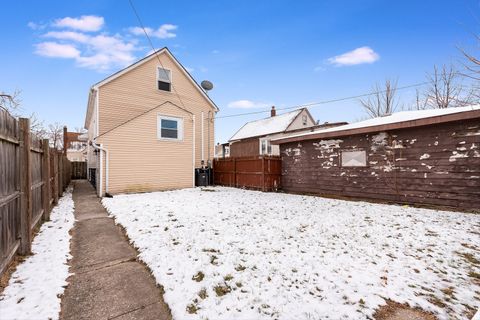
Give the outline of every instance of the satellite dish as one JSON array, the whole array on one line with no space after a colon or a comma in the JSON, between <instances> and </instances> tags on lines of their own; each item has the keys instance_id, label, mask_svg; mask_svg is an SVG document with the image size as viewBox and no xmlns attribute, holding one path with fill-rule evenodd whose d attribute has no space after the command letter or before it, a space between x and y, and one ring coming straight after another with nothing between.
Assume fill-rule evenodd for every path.
<instances>
[{"instance_id":1,"label":"satellite dish","mask_svg":"<svg viewBox=\"0 0 480 320\"><path fill-rule=\"evenodd\" d=\"M209 80L205 80L201 82L201 86L204 90L208 91L213 89L213 85L212 82L208 81Z\"/></svg>"}]
</instances>

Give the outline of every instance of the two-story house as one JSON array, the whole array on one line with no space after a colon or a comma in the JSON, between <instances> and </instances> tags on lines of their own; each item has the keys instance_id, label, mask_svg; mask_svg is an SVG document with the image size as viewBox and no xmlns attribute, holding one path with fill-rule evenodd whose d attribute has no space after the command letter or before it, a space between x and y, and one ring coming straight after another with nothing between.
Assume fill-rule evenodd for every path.
<instances>
[{"instance_id":1,"label":"two-story house","mask_svg":"<svg viewBox=\"0 0 480 320\"><path fill-rule=\"evenodd\" d=\"M88 157L89 178L97 188L99 195L135 192L142 192L190 187L195 185L195 169L208 164L214 155L214 116L218 109L214 103L167 48L163 48L95 84L90 88L85 124L89 139Z\"/></svg>"}]
</instances>

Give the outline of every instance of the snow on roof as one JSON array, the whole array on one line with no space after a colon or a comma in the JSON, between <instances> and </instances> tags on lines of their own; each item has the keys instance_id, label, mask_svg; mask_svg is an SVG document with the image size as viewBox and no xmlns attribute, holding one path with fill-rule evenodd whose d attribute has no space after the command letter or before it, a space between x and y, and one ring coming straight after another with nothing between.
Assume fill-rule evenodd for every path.
<instances>
[{"instance_id":1,"label":"snow on roof","mask_svg":"<svg viewBox=\"0 0 480 320\"><path fill-rule=\"evenodd\" d=\"M289 136L289 138L299 137L339 131L370 127L403 122L427 118L458 113L476 110L480 110L480 105L473 105L469 106L443 109L414 110L416 111L403 111L394 113L388 116L374 118L363 121L316 131L298 134ZM274 139L275 140L280 140L284 138Z\"/></svg>"},{"instance_id":2,"label":"snow on roof","mask_svg":"<svg viewBox=\"0 0 480 320\"><path fill-rule=\"evenodd\" d=\"M231 137L230 141L243 139L251 137L260 136L285 131L299 113L303 111L303 109L299 109L290 112L263 119L252 121L247 123L242 127Z\"/></svg>"}]
</instances>

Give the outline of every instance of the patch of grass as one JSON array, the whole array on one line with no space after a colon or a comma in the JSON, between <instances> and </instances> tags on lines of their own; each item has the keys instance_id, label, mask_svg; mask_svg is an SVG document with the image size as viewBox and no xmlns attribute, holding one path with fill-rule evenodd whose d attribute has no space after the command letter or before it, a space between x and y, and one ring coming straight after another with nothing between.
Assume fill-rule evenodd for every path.
<instances>
[{"instance_id":1,"label":"patch of grass","mask_svg":"<svg viewBox=\"0 0 480 320\"><path fill-rule=\"evenodd\" d=\"M196 314L199 309L195 304L192 303L190 304L186 307L186 311L190 314Z\"/></svg>"},{"instance_id":2,"label":"patch of grass","mask_svg":"<svg viewBox=\"0 0 480 320\"><path fill-rule=\"evenodd\" d=\"M218 261L218 257L214 255L213 254L210 258L210 263L213 265L217 266L218 264L217 259Z\"/></svg>"},{"instance_id":3,"label":"patch of grass","mask_svg":"<svg viewBox=\"0 0 480 320\"><path fill-rule=\"evenodd\" d=\"M225 295L231 292L232 288L225 283L220 285L218 285L213 288L217 296L220 297Z\"/></svg>"},{"instance_id":4,"label":"patch of grass","mask_svg":"<svg viewBox=\"0 0 480 320\"><path fill-rule=\"evenodd\" d=\"M468 274L468 276L474 278L478 280L480 280L480 273L474 272L475 271L470 271Z\"/></svg>"},{"instance_id":5,"label":"patch of grass","mask_svg":"<svg viewBox=\"0 0 480 320\"><path fill-rule=\"evenodd\" d=\"M233 276L230 274L226 274L228 275L224 276L224 280L227 281L229 281L233 279Z\"/></svg>"},{"instance_id":6,"label":"patch of grass","mask_svg":"<svg viewBox=\"0 0 480 320\"><path fill-rule=\"evenodd\" d=\"M205 299L209 296L208 295L206 288L202 288L198 293L198 295L201 299Z\"/></svg>"},{"instance_id":7,"label":"patch of grass","mask_svg":"<svg viewBox=\"0 0 480 320\"><path fill-rule=\"evenodd\" d=\"M216 192L216 190L212 189L202 188L201 191L210 192Z\"/></svg>"},{"instance_id":8,"label":"patch of grass","mask_svg":"<svg viewBox=\"0 0 480 320\"><path fill-rule=\"evenodd\" d=\"M202 249L202 252L217 253L221 252L220 251L216 249L210 248L206 248Z\"/></svg>"},{"instance_id":9,"label":"patch of grass","mask_svg":"<svg viewBox=\"0 0 480 320\"><path fill-rule=\"evenodd\" d=\"M462 257L468 262L474 265L480 265L480 260L477 259L473 254L469 253L459 252L455 252Z\"/></svg>"},{"instance_id":10,"label":"patch of grass","mask_svg":"<svg viewBox=\"0 0 480 320\"><path fill-rule=\"evenodd\" d=\"M240 282L236 282L235 285L239 288L240 288L244 285Z\"/></svg>"},{"instance_id":11,"label":"patch of grass","mask_svg":"<svg viewBox=\"0 0 480 320\"><path fill-rule=\"evenodd\" d=\"M242 265L239 265L235 267L235 270L241 272L239 271L243 271L247 268L246 267Z\"/></svg>"},{"instance_id":12,"label":"patch of grass","mask_svg":"<svg viewBox=\"0 0 480 320\"><path fill-rule=\"evenodd\" d=\"M204 278L205 276L203 272L199 271L197 274L192 277L192 281L193 280L197 282L201 282Z\"/></svg>"}]
</instances>

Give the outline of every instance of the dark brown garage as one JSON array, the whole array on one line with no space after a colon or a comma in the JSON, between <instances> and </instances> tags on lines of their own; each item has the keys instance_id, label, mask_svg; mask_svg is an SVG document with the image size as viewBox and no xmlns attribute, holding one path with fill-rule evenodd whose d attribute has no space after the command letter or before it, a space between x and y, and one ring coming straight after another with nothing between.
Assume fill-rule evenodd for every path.
<instances>
[{"instance_id":1,"label":"dark brown garage","mask_svg":"<svg viewBox=\"0 0 480 320\"><path fill-rule=\"evenodd\" d=\"M480 106L460 107L462 108L398 112L392 115L315 132L280 139L273 142L279 144L282 160L282 187L287 192L316 194L406 203L446 206L462 209L480 210Z\"/></svg>"}]
</instances>

